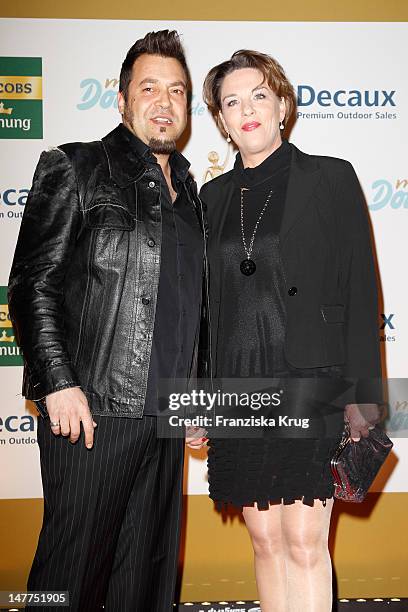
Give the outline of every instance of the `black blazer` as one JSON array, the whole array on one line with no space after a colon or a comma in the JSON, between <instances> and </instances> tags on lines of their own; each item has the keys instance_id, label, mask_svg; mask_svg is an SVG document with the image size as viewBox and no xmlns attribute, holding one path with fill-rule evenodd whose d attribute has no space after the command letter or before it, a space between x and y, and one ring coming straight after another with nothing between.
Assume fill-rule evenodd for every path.
<instances>
[{"instance_id":1,"label":"black blazer","mask_svg":"<svg viewBox=\"0 0 408 612\"><path fill-rule=\"evenodd\" d=\"M286 359L292 366L301 368L342 365L346 376L361 379L381 377L381 366L379 345L378 302L376 278L366 205L355 171L350 163L340 159L305 154L291 144L292 154L289 181L280 234L281 255L286 279L286 299L287 321L285 348ZM200 195L207 209L209 234L210 294L213 362L215 365L219 307L220 284L217 249L226 214L236 188L231 171L203 185Z\"/></svg>"}]
</instances>

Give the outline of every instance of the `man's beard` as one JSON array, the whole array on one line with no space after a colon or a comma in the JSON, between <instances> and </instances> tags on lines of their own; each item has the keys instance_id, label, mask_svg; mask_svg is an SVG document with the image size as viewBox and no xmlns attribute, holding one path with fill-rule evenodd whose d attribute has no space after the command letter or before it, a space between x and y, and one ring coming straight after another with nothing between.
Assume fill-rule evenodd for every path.
<instances>
[{"instance_id":1,"label":"man's beard","mask_svg":"<svg viewBox=\"0 0 408 612\"><path fill-rule=\"evenodd\" d=\"M149 142L149 146L153 154L161 154L168 155L172 153L172 152L176 150L176 142L173 140L163 140L156 138L150 138Z\"/></svg>"},{"instance_id":2,"label":"man's beard","mask_svg":"<svg viewBox=\"0 0 408 612\"><path fill-rule=\"evenodd\" d=\"M153 137L149 139L148 145L153 154L161 154L168 155L176 150L176 141L168 139L166 140L162 140L158 138ZM125 121L129 126L133 126L134 114L131 108L125 103L124 113L123 117Z\"/></svg>"}]
</instances>

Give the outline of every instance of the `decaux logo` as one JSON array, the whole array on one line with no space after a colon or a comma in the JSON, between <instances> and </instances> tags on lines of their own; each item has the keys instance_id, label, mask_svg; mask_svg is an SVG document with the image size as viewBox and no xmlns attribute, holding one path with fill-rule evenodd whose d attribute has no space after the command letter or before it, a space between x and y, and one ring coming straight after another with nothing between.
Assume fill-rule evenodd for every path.
<instances>
[{"instance_id":1,"label":"decaux logo","mask_svg":"<svg viewBox=\"0 0 408 612\"><path fill-rule=\"evenodd\" d=\"M24 188L19 189L15 188L0 189L0 220L15 219L21 219L23 215L24 207L26 203L29 190L30 189Z\"/></svg>"},{"instance_id":2,"label":"decaux logo","mask_svg":"<svg viewBox=\"0 0 408 612\"><path fill-rule=\"evenodd\" d=\"M0 416L0 446L4 446L8 444L10 446L20 446L35 445L37 442L36 435L36 430L37 418L29 414L19 415L12 414L10 415Z\"/></svg>"},{"instance_id":3,"label":"decaux logo","mask_svg":"<svg viewBox=\"0 0 408 612\"><path fill-rule=\"evenodd\" d=\"M396 324L394 320L395 313L381 313L380 338L380 342L395 342L396 340L395 329L396 331Z\"/></svg>"},{"instance_id":4,"label":"decaux logo","mask_svg":"<svg viewBox=\"0 0 408 612\"><path fill-rule=\"evenodd\" d=\"M408 209L408 179L398 179L394 182L384 179L377 179L372 184L373 196L368 205L370 211L377 211L385 208L398 209Z\"/></svg>"},{"instance_id":5,"label":"decaux logo","mask_svg":"<svg viewBox=\"0 0 408 612\"><path fill-rule=\"evenodd\" d=\"M371 89L362 90L358 89L339 89L335 90L323 89L316 89L310 85L302 84L297 86L297 118L302 119L397 119L397 112L388 112L395 109L397 105L397 90ZM318 112L310 112L311 108L317 108Z\"/></svg>"},{"instance_id":6,"label":"decaux logo","mask_svg":"<svg viewBox=\"0 0 408 612\"><path fill-rule=\"evenodd\" d=\"M85 78L80 83L81 96L80 101L77 105L77 109L81 111L86 111L97 108L106 109L117 109L117 95L119 80L115 78L107 78L103 81L93 78ZM189 107L189 114L196 116L202 116L206 110L204 104L193 95Z\"/></svg>"},{"instance_id":7,"label":"decaux logo","mask_svg":"<svg viewBox=\"0 0 408 612\"><path fill-rule=\"evenodd\" d=\"M0 432L6 431L10 433L23 432L34 432L36 429L36 419L34 416L27 414L23 415L16 415L0 416Z\"/></svg>"}]
</instances>

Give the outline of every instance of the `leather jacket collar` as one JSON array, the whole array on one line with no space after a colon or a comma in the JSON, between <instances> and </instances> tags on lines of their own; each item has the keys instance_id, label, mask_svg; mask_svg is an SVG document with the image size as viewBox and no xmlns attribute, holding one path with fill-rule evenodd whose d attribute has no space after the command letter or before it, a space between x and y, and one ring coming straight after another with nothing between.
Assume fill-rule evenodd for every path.
<instances>
[{"instance_id":1,"label":"leather jacket collar","mask_svg":"<svg viewBox=\"0 0 408 612\"><path fill-rule=\"evenodd\" d=\"M137 182L143 175L154 164L158 163L150 148L131 132L122 124L119 124L116 128L104 137L102 141L108 160L110 176L117 185L122 188L128 186L130 183ZM176 175L177 179L183 182L187 180L190 165L186 158L179 151L174 151L170 156L170 162L172 169Z\"/></svg>"}]
</instances>

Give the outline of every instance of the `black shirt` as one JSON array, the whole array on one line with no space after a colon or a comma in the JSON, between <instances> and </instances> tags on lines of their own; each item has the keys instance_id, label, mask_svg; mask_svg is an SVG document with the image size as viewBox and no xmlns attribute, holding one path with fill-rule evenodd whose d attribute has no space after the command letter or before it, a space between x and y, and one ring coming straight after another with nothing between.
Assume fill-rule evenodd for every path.
<instances>
[{"instance_id":1,"label":"black shirt","mask_svg":"<svg viewBox=\"0 0 408 612\"><path fill-rule=\"evenodd\" d=\"M178 378L184 379L189 377L192 363L195 341L198 336L200 318L203 262L203 238L197 215L187 196L184 184L188 176L189 162L176 150L170 156L171 176L173 188L177 193L176 200L172 204L170 193L160 165L148 146L132 134L131 143L138 155L142 156L145 162L156 174L157 179L160 183L160 195L162 222L161 262L154 330L144 413L146 415L156 415L158 411L158 391L159 381ZM164 401L163 408L167 407Z\"/></svg>"},{"instance_id":2,"label":"black shirt","mask_svg":"<svg viewBox=\"0 0 408 612\"><path fill-rule=\"evenodd\" d=\"M220 235L220 242L217 247L220 264L221 291L216 363L217 377L270 377L286 368L283 352L286 319L285 304L285 283L279 245L279 231L283 213L290 168L291 151L288 143L284 141L281 146L255 168L244 169L239 153L232 172L236 187L234 196L231 200ZM242 239L240 190L243 186L247 190L243 192L243 227L248 248L255 225L269 195L269 203L260 221L253 245L251 256L256 265L256 272L251 276L244 276L240 270L240 262L247 258Z\"/></svg>"},{"instance_id":3,"label":"black shirt","mask_svg":"<svg viewBox=\"0 0 408 612\"><path fill-rule=\"evenodd\" d=\"M291 151L288 141L284 140L281 145L260 164L252 168L244 168L240 153L237 154L233 172L234 180L239 188L243 187L247 189L244 194L245 206L248 227L245 227L246 240L248 247L254 226L271 189L273 190L268 212L269 218L269 227L273 227L275 231L279 232L283 212L290 169Z\"/></svg>"}]
</instances>

